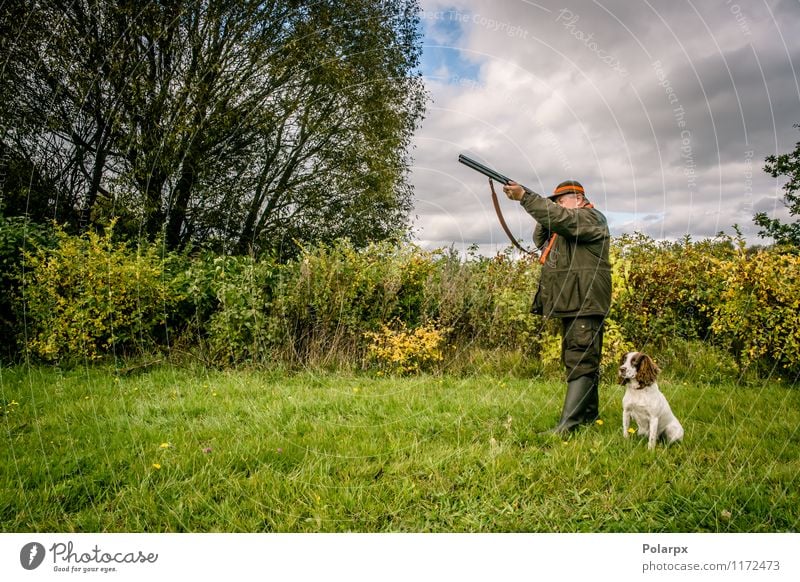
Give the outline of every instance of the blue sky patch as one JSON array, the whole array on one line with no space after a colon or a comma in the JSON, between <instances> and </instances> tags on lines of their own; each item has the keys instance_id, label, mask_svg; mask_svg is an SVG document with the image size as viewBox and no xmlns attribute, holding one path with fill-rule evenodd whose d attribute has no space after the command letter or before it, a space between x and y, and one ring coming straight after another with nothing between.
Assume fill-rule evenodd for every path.
<instances>
[{"instance_id":1,"label":"blue sky patch","mask_svg":"<svg viewBox=\"0 0 800 582\"><path fill-rule=\"evenodd\" d=\"M471 14L453 9L424 13L420 20L420 24L423 37L423 49L421 61L421 72L427 78L455 84L466 79L477 81L480 70L480 65L465 57L462 51L462 39L465 27L471 23Z\"/></svg>"}]
</instances>

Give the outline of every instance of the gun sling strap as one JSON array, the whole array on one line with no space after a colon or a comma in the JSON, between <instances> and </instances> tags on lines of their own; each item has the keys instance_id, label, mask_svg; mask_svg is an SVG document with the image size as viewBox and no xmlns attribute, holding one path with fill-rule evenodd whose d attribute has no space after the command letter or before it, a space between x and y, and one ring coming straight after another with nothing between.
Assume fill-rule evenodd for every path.
<instances>
[{"instance_id":1,"label":"gun sling strap","mask_svg":"<svg viewBox=\"0 0 800 582\"><path fill-rule=\"evenodd\" d=\"M511 242L516 248L524 253L531 255L534 255L535 253L522 247L511 232L506 222L502 213L497 195L493 184L493 180L489 177L489 183L494 207L499 221L504 231ZM547 255L543 254L543 258Z\"/></svg>"}]
</instances>

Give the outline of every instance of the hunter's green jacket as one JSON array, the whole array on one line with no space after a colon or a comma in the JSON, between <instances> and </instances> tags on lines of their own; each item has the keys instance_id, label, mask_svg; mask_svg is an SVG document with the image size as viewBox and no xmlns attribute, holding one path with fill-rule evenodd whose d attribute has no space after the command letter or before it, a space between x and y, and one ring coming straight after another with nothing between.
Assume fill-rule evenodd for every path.
<instances>
[{"instance_id":1,"label":"hunter's green jacket","mask_svg":"<svg viewBox=\"0 0 800 582\"><path fill-rule=\"evenodd\" d=\"M610 235L606 217L591 206L575 209L567 209L544 197L526 192L520 203L537 222L534 232L534 244L547 254L543 263L538 289L533 302L532 311L545 317L562 318L584 316L607 316L611 303L611 266L609 258ZM545 251L550 242L553 243L549 251ZM550 240L553 235L557 235L554 242Z\"/></svg>"}]
</instances>

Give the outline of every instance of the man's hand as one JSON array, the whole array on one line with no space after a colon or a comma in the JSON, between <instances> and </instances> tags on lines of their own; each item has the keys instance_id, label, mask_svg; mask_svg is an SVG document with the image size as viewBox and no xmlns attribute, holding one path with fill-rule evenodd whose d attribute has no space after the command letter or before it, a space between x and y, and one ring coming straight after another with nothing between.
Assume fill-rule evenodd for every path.
<instances>
[{"instance_id":1,"label":"man's hand","mask_svg":"<svg viewBox=\"0 0 800 582\"><path fill-rule=\"evenodd\" d=\"M524 190L522 186L511 180L509 183L503 186L503 190L508 197L513 200L519 201L523 198Z\"/></svg>"}]
</instances>

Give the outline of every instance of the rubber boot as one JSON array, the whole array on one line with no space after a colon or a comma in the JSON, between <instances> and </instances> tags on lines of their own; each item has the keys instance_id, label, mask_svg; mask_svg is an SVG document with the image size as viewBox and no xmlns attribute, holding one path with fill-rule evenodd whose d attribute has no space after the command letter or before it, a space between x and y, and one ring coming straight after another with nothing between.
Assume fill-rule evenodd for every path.
<instances>
[{"instance_id":1,"label":"rubber boot","mask_svg":"<svg viewBox=\"0 0 800 582\"><path fill-rule=\"evenodd\" d=\"M600 377L599 373L588 377L592 379L592 386L589 393L584 415L584 423L594 423L599 417L599 389L598 391Z\"/></svg>"},{"instance_id":2,"label":"rubber boot","mask_svg":"<svg viewBox=\"0 0 800 582\"><path fill-rule=\"evenodd\" d=\"M552 434L564 435L574 430L583 424L594 422L598 417L598 405L599 399L597 383L597 377L592 374L568 381L567 390L561 418L557 426L549 431Z\"/></svg>"}]
</instances>

